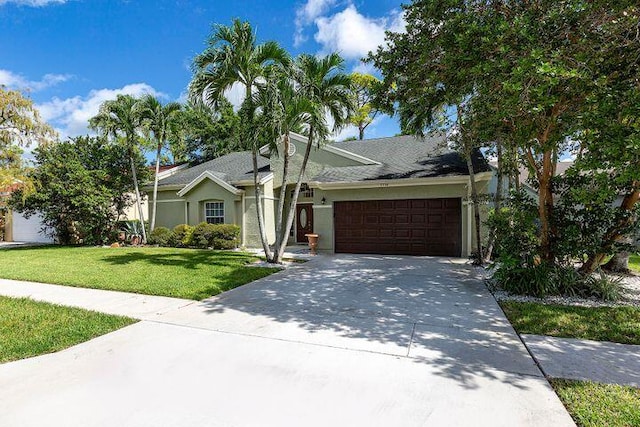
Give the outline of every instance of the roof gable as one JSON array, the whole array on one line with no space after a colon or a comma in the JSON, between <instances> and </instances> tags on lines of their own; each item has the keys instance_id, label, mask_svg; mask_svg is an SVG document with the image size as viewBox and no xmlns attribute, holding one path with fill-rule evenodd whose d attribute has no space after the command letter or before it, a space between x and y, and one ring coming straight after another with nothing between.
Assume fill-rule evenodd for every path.
<instances>
[{"instance_id":1,"label":"roof gable","mask_svg":"<svg viewBox=\"0 0 640 427\"><path fill-rule=\"evenodd\" d=\"M243 190L237 188L229 184L219 177L213 173L209 171L205 171L176 194L180 197L182 197L188 193L193 189L198 186L201 182L208 179L212 181L224 189L235 195L243 193Z\"/></svg>"}]
</instances>

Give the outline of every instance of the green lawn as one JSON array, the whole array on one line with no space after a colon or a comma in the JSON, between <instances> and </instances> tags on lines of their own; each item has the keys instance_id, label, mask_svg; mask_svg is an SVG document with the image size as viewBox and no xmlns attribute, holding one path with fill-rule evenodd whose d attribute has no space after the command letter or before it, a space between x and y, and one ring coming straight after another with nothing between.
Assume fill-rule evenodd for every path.
<instances>
[{"instance_id":1,"label":"green lawn","mask_svg":"<svg viewBox=\"0 0 640 427\"><path fill-rule=\"evenodd\" d=\"M601 307L597 308L539 304L535 303L523 303L503 300L500 304L516 330L520 333L585 339L614 342L628 344L640 344L640 308L632 307Z\"/></svg>"},{"instance_id":2,"label":"green lawn","mask_svg":"<svg viewBox=\"0 0 640 427\"><path fill-rule=\"evenodd\" d=\"M0 363L11 361L57 351L113 331L136 322L132 319L93 312L81 309L65 307L24 299L19 299L0 297Z\"/></svg>"},{"instance_id":3,"label":"green lawn","mask_svg":"<svg viewBox=\"0 0 640 427\"><path fill-rule=\"evenodd\" d=\"M0 250L0 274L1 278L113 290L200 300L269 275L279 270L270 268L249 267L247 264L259 259L251 255L237 252L165 248L108 248L86 247L39 247Z\"/></svg>"},{"instance_id":4,"label":"green lawn","mask_svg":"<svg viewBox=\"0 0 640 427\"><path fill-rule=\"evenodd\" d=\"M640 273L640 254L632 254L630 255L629 264L629 268L632 270Z\"/></svg>"},{"instance_id":5,"label":"green lawn","mask_svg":"<svg viewBox=\"0 0 640 427\"><path fill-rule=\"evenodd\" d=\"M629 387L559 379L552 379L551 383L558 395L578 426L584 427L609 426L607 427L640 426L640 389Z\"/></svg>"}]
</instances>

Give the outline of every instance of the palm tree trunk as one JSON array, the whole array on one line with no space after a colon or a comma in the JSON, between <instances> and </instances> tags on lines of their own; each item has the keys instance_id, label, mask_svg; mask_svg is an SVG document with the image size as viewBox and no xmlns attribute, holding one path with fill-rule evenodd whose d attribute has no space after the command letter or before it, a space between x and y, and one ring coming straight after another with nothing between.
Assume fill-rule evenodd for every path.
<instances>
[{"instance_id":1,"label":"palm tree trunk","mask_svg":"<svg viewBox=\"0 0 640 427\"><path fill-rule=\"evenodd\" d=\"M129 151L130 162L133 180L136 198L136 202L140 219L142 231L142 244L146 243L147 239L146 233L143 213L140 195L138 182L133 153L131 149Z\"/></svg>"},{"instance_id":2,"label":"palm tree trunk","mask_svg":"<svg viewBox=\"0 0 640 427\"><path fill-rule=\"evenodd\" d=\"M285 235L289 235L293 223L295 208L304 176L310 153L313 142L313 137L314 127L310 125L308 141L303 160L293 194L290 201L287 217L286 225L284 231ZM284 251L286 245L286 241L282 241L279 249L280 259L276 260L276 262L281 263L282 254Z\"/></svg>"},{"instance_id":3,"label":"palm tree trunk","mask_svg":"<svg viewBox=\"0 0 640 427\"><path fill-rule=\"evenodd\" d=\"M258 224L260 238L265 254L267 262L274 262L272 253L268 241L265 230L263 215L262 196L258 176L257 149L253 143L252 148L253 171L254 181L254 190Z\"/></svg>"},{"instance_id":4,"label":"palm tree trunk","mask_svg":"<svg viewBox=\"0 0 640 427\"><path fill-rule=\"evenodd\" d=\"M283 251L282 247L286 248L286 244L290 231L287 233L283 232L284 228L283 220L286 194L287 192L287 181L289 165L289 151L290 141L289 134L285 134L283 137L283 173L276 215L276 241L274 257L277 263L281 262Z\"/></svg>"},{"instance_id":5,"label":"palm tree trunk","mask_svg":"<svg viewBox=\"0 0 640 427\"><path fill-rule=\"evenodd\" d=\"M161 151L162 147L162 144L159 140L157 147L155 171L154 187L153 192L153 198L152 213L150 225L150 230L152 233L155 227L157 207L157 197L159 176L160 162Z\"/></svg>"}]
</instances>

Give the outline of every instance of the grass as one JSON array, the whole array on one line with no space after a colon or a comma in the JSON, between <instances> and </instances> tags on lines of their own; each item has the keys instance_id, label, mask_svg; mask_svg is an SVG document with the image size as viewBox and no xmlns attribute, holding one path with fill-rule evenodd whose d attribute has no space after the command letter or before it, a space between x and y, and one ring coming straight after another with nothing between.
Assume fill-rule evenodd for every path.
<instances>
[{"instance_id":1,"label":"grass","mask_svg":"<svg viewBox=\"0 0 640 427\"><path fill-rule=\"evenodd\" d=\"M575 381L560 379L552 379L551 384L576 423L581 427L602 426L640 426L640 389L632 387L594 383L593 382Z\"/></svg>"},{"instance_id":2,"label":"grass","mask_svg":"<svg viewBox=\"0 0 640 427\"><path fill-rule=\"evenodd\" d=\"M640 344L640 308L634 307L580 307L504 301L500 303L510 322L519 333L606 341L628 344Z\"/></svg>"},{"instance_id":3,"label":"grass","mask_svg":"<svg viewBox=\"0 0 640 427\"><path fill-rule=\"evenodd\" d=\"M237 252L165 248L112 248L90 247L49 247L7 249L0 251L0 277L10 279L148 294L200 300L269 275L279 270L271 268L250 267L246 265L258 259L251 255Z\"/></svg>"},{"instance_id":4,"label":"grass","mask_svg":"<svg viewBox=\"0 0 640 427\"><path fill-rule=\"evenodd\" d=\"M640 273L640 254L632 254L630 255L629 264L629 268L634 271Z\"/></svg>"},{"instance_id":5,"label":"grass","mask_svg":"<svg viewBox=\"0 0 640 427\"><path fill-rule=\"evenodd\" d=\"M113 331L136 322L135 320L123 317L108 315L76 308L65 307L24 299L19 299L0 297L0 363L6 362L58 351L93 338Z\"/></svg>"}]
</instances>

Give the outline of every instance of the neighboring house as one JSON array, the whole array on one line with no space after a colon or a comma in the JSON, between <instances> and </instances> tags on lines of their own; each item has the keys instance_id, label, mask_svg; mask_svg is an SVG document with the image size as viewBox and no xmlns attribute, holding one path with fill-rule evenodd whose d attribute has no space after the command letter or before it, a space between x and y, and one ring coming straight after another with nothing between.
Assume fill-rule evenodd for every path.
<instances>
[{"instance_id":1,"label":"neighboring house","mask_svg":"<svg viewBox=\"0 0 640 427\"><path fill-rule=\"evenodd\" d=\"M1 240L8 242L52 243L54 239L43 232L42 217L38 214L30 216L28 219L20 213L13 211L6 206L6 200L10 197L11 193L17 188L15 186L0 190L0 225L3 229L0 234Z\"/></svg>"},{"instance_id":2,"label":"neighboring house","mask_svg":"<svg viewBox=\"0 0 640 427\"><path fill-rule=\"evenodd\" d=\"M140 220L140 215L136 204L135 202L124 211L119 217L120 221L129 220ZM169 176L189 166L184 164L182 165L170 165L160 166L159 178L161 179ZM151 208L149 204L149 198L144 195L141 190L141 199L142 211L145 223L150 219ZM149 168L154 175L155 173L155 166L149 166ZM133 200L135 201L135 194L131 194ZM152 186L148 193L152 195Z\"/></svg>"},{"instance_id":3,"label":"neighboring house","mask_svg":"<svg viewBox=\"0 0 640 427\"><path fill-rule=\"evenodd\" d=\"M444 147L444 137L420 139L410 136L335 143L312 149L301 192L296 207L296 216L289 244L307 242L305 234L314 232L320 234L319 245L320 250L342 253L399 254L465 256L471 254L473 241L472 207L469 202L470 182L466 163L458 154ZM182 223L193 225L201 222L238 224L241 228L242 246L260 247L255 205L251 152L235 152L193 167L183 169L159 180L157 225L171 228ZM266 231L271 244L275 239L275 205L280 192L282 158L263 147L259 161L259 184L262 189ZM290 179L285 197L290 198L308 141L304 136L292 134ZM486 192L493 174L479 151L474 159L476 178L480 191ZM149 194L152 186L144 188Z\"/></svg>"},{"instance_id":4,"label":"neighboring house","mask_svg":"<svg viewBox=\"0 0 640 427\"><path fill-rule=\"evenodd\" d=\"M530 183L530 174L529 169L523 166L520 166L518 172L518 179L520 186L525 192L530 197L537 200L538 196L538 191ZM489 187L489 194L495 194L497 190L497 162L491 161L489 164L491 168L495 173L490 182ZM574 162L572 161L561 161L556 164L556 176L562 176L567 170L573 166ZM505 175L503 178L503 193L505 197L508 195L509 187L509 177Z\"/></svg>"}]
</instances>

